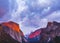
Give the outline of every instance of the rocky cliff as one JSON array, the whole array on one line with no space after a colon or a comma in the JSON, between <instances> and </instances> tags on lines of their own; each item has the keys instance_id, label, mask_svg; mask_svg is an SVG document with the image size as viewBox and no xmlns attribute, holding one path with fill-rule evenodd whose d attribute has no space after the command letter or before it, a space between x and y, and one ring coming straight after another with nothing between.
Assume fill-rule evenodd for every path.
<instances>
[{"instance_id":1,"label":"rocky cliff","mask_svg":"<svg viewBox=\"0 0 60 43\"><path fill-rule=\"evenodd\" d=\"M24 36L22 31L20 29L18 24L14 22L10 21L11 22L5 22L0 24L0 43L22 43L22 40Z\"/></svg>"},{"instance_id":2,"label":"rocky cliff","mask_svg":"<svg viewBox=\"0 0 60 43\"><path fill-rule=\"evenodd\" d=\"M41 28L33 32L29 35L29 39L27 39L31 42L29 43L37 43L37 42L42 43L49 43L51 40L52 42L51 43L58 43L54 41L57 41L55 39L57 38L55 37L60 37L60 23L54 21L52 22L48 22L47 26L45 28ZM38 39L39 39L39 40L38 41ZM60 42L59 41L59 43L60 43ZM36 42L35 42L35 41L36 41Z\"/></svg>"}]
</instances>

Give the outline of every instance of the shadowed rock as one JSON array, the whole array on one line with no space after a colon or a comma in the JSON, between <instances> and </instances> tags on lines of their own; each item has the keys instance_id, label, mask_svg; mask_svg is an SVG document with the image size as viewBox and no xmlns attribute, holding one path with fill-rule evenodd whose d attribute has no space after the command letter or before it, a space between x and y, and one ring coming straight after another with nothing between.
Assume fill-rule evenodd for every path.
<instances>
[{"instance_id":1,"label":"shadowed rock","mask_svg":"<svg viewBox=\"0 0 60 43\"><path fill-rule=\"evenodd\" d=\"M58 38L59 36L60 38L60 23L54 21L52 22L48 22L48 23L46 27L47 28L41 28L33 32L29 35L29 39L28 40L33 43L39 43L37 42L42 43L58 43L59 40L59 43L60 43L60 39ZM36 35L37 33L38 35ZM40 34L38 34L38 33L39 33ZM32 37L33 36L35 37ZM30 38L31 37L33 38ZM56 37L56 36L57 36L57 37Z\"/></svg>"},{"instance_id":2,"label":"shadowed rock","mask_svg":"<svg viewBox=\"0 0 60 43\"><path fill-rule=\"evenodd\" d=\"M11 22L5 22L0 24L0 43L22 43L22 40L24 40L24 36L22 31L20 29L18 24L14 22L10 21Z\"/></svg>"}]
</instances>

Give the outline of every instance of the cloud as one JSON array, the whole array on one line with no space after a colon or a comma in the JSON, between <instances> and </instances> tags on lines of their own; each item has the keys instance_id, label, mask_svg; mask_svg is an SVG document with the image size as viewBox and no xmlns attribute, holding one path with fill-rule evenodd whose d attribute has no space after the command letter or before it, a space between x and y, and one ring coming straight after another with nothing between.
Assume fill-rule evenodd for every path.
<instances>
[{"instance_id":1,"label":"cloud","mask_svg":"<svg viewBox=\"0 0 60 43\"><path fill-rule=\"evenodd\" d=\"M39 2L39 5L37 0L33 1L29 1L31 0L27 1L28 2L27 7L28 5L28 9L25 11L22 12L27 12L23 14L25 15L22 21L21 22L21 26L22 24L21 28L24 33L25 34L29 33L27 31L29 28L29 32L30 32L43 27L46 27L48 21L55 20L56 18L57 17L58 17L59 13L56 17L55 15L54 15L56 10L55 9L56 7L53 7L56 5L57 6L57 1L55 0L51 1L53 0L49 0L49 4L47 4L46 0L45 2L40 4ZM43 3L43 7L42 5ZM53 4L53 2L54 2L54 3ZM44 5L44 3L45 3L45 4ZM56 14L57 14L57 13L56 12ZM22 14L21 13L21 15L22 15ZM25 29L27 30L24 30Z\"/></svg>"},{"instance_id":2,"label":"cloud","mask_svg":"<svg viewBox=\"0 0 60 43\"><path fill-rule=\"evenodd\" d=\"M28 8L25 4L25 1L23 0L16 0L16 2L17 8L16 10L17 11L13 10L11 16L13 17L11 19L15 21L18 20L16 21L20 21L20 16L21 12L26 10Z\"/></svg>"},{"instance_id":3,"label":"cloud","mask_svg":"<svg viewBox=\"0 0 60 43\"><path fill-rule=\"evenodd\" d=\"M38 0L38 4L41 4L39 5L46 7L44 6L49 6L51 4L51 0Z\"/></svg>"},{"instance_id":4,"label":"cloud","mask_svg":"<svg viewBox=\"0 0 60 43\"><path fill-rule=\"evenodd\" d=\"M47 16L46 17L49 21L52 20L53 21L57 19L55 18L60 18L60 11L54 11L54 12L50 14Z\"/></svg>"},{"instance_id":5,"label":"cloud","mask_svg":"<svg viewBox=\"0 0 60 43\"><path fill-rule=\"evenodd\" d=\"M0 18L1 22L7 20L5 21L10 21L10 20L15 22L19 24L21 28L21 30L25 33L23 34L31 33L29 32L33 31L42 27L46 27L48 21L53 21L54 20L59 21L60 16L60 12L59 14L60 11L57 11L60 9L59 1L60 2L59 0L58 1L56 0L9 0L9 4L10 2L9 7L9 13L8 13L3 17L5 18ZM28 30L30 31L27 31Z\"/></svg>"}]
</instances>

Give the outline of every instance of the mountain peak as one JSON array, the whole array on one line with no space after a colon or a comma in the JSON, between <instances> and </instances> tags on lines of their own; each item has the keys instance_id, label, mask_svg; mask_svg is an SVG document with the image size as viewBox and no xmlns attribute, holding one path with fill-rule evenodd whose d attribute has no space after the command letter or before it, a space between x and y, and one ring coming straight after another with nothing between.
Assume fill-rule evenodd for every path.
<instances>
[{"instance_id":1,"label":"mountain peak","mask_svg":"<svg viewBox=\"0 0 60 43\"><path fill-rule=\"evenodd\" d=\"M5 22L0 24L0 35L1 37L0 37L0 40L2 40L2 38L6 41L6 40L9 40L9 42L8 43L10 43L10 38L12 42L11 43L13 42L14 43L17 41L17 42L21 42L22 43L22 40L24 36L23 32L20 30L19 25L17 23L11 21L10 22ZM2 37L2 36L4 36ZM6 38L5 37L6 36ZM1 42L1 41L0 41ZM14 41L14 42L13 41Z\"/></svg>"},{"instance_id":2,"label":"mountain peak","mask_svg":"<svg viewBox=\"0 0 60 43\"><path fill-rule=\"evenodd\" d=\"M16 22L8 21L10 22L6 22L2 23L2 25L7 26L17 32L20 32L20 29L19 24L15 23Z\"/></svg>"}]
</instances>

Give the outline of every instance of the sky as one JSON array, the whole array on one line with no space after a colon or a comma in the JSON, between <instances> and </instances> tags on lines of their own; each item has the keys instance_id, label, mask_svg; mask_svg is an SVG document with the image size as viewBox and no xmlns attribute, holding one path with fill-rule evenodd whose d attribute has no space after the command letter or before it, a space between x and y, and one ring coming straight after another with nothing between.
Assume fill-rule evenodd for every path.
<instances>
[{"instance_id":1,"label":"sky","mask_svg":"<svg viewBox=\"0 0 60 43\"><path fill-rule=\"evenodd\" d=\"M3 22L9 21L13 21L19 24L19 25L21 29L24 33L24 35L28 34L40 28L46 27L47 23L50 21L55 21L60 22L60 18L59 20L60 16L60 4L59 6L60 0L0 0L0 23Z\"/></svg>"}]
</instances>

